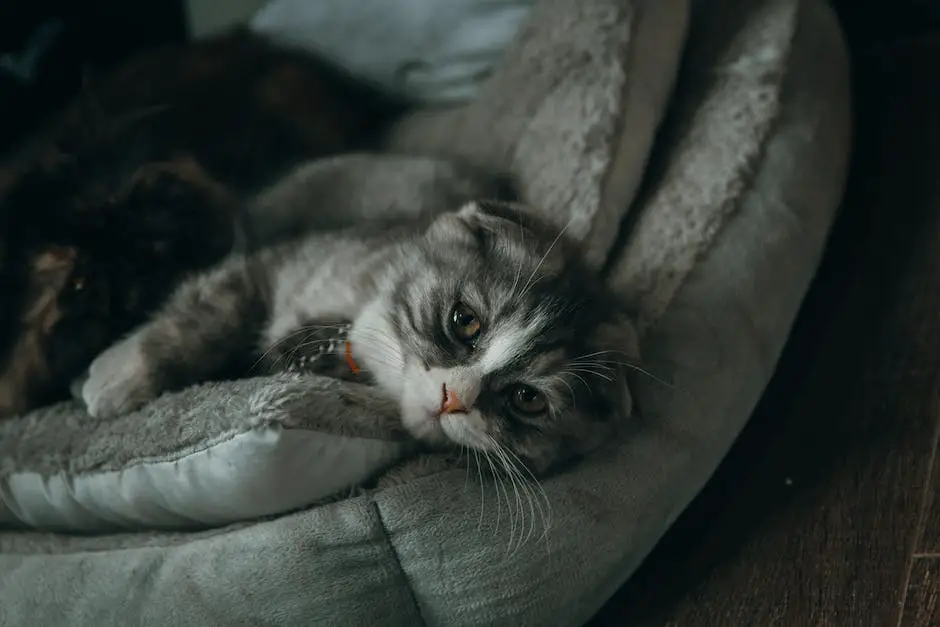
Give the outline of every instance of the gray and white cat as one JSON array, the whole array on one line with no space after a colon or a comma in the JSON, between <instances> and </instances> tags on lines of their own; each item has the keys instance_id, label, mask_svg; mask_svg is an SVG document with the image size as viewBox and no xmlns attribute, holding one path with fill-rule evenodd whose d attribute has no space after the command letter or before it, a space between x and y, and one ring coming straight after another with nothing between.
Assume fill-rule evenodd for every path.
<instances>
[{"instance_id":1,"label":"gray and white cat","mask_svg":"<svg viewBox=\"0 0 940 627\"><path fill-rule=\"evenodd\" d=\"M229 376L259 360L275 363L286 340L340 322L348 322L349 361L341 361L350 380L366 374L376 386L399 402L404 429L431 447L460 447L513 454L533 472L541 472L599 445L633 409L625 375L637 353L634 328L622 305L583 262L578 248L553 226L527 212L506 204L473 202L458 210L379 232L356 230L312 235L301 241L226 262L214 270L185 284L149 323L96 358L80 393L93 417L130 411L163 392L210 379Z\"/></svg>"}]
</instances>

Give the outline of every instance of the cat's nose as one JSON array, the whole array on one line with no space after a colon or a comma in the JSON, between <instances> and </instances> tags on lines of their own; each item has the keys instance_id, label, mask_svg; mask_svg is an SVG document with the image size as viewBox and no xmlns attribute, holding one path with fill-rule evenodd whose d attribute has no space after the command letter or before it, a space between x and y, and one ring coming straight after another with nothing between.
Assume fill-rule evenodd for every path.
<instances>
[{"instance_id":1,"label":"cat's nose","mask_svg":"<svg viewBox=\"0 0 940 627\"><path fill-rule=\"evenodd\" d=\"M463 413L467 413L467 409L453 390L448 390L447 385L443 383L442 388L442 400L438 415Z\"/></svg>"}]
</instances>

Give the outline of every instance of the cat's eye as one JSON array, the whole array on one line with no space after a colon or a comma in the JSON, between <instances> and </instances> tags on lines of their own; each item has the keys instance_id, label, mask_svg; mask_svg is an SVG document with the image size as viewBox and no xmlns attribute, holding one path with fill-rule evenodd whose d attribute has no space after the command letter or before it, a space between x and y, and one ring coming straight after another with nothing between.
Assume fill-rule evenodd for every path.
<instances>
[{"instance_id":1,"label":"cat's eye","mask_svg":"<svg viewBox=\"0 0 940 627\"><path fill-rule=\"evenodd\" d=\"M514 409L524 414L534 415L543 413L547 408L548 403L544 395L533 387L526 385L519 385L514 387L511 391L510 401Z\"/></svg>"},{"instance_id":2,"label":"cat's eye","mask_svg":"<svg viewBox=\"0 0 940 627\"><path fill-rule=\"evenodd\" d=\"M457 338L463 342L471 345L476 340L480 333L482 328L482 323L476 313L468 306L462 302L458 302L454 307L451 314L451 322L453 331Z\"/></svg>"}]
</instances>

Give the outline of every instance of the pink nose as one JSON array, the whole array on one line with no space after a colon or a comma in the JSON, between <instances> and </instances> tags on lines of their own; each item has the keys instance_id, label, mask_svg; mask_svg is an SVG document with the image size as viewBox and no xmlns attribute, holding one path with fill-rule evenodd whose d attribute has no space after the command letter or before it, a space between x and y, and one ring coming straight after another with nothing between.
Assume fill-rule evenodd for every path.
<instances>
[{"instance_id":1,"label":"pink nose","mask_svg":"<svg viewBox=\"0 0 940 627\"><path fill-rule=\"evenodd\" d=\"M448 390L446 384L443 384L442 389L442 401L439 410L439 415L450 414L467 413L467 410L453 390Z\"/></svg>"}]
</instances>

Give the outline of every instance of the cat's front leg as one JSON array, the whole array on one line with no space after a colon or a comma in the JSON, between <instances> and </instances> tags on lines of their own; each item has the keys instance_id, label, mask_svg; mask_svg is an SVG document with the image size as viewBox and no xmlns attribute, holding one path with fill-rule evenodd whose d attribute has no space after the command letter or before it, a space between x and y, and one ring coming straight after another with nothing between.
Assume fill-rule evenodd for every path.
<instances>
[{"instance_id":1,"label":"cat's front leg","mask_svg":"<svg viewBox=\"0 0 940 627\"><path fill-rule=\"evenodd\" d=\"M267 316L269 284L267 272L271 265L270 251L247 259L231 259L209 272L184 283L150 322L99 355L90 366L87 378L81 387L81 395L91 416L108 417L132 411L162 393L219 377L238 369L254 350L255 342Z\"/></svg>"}]
</instances>

